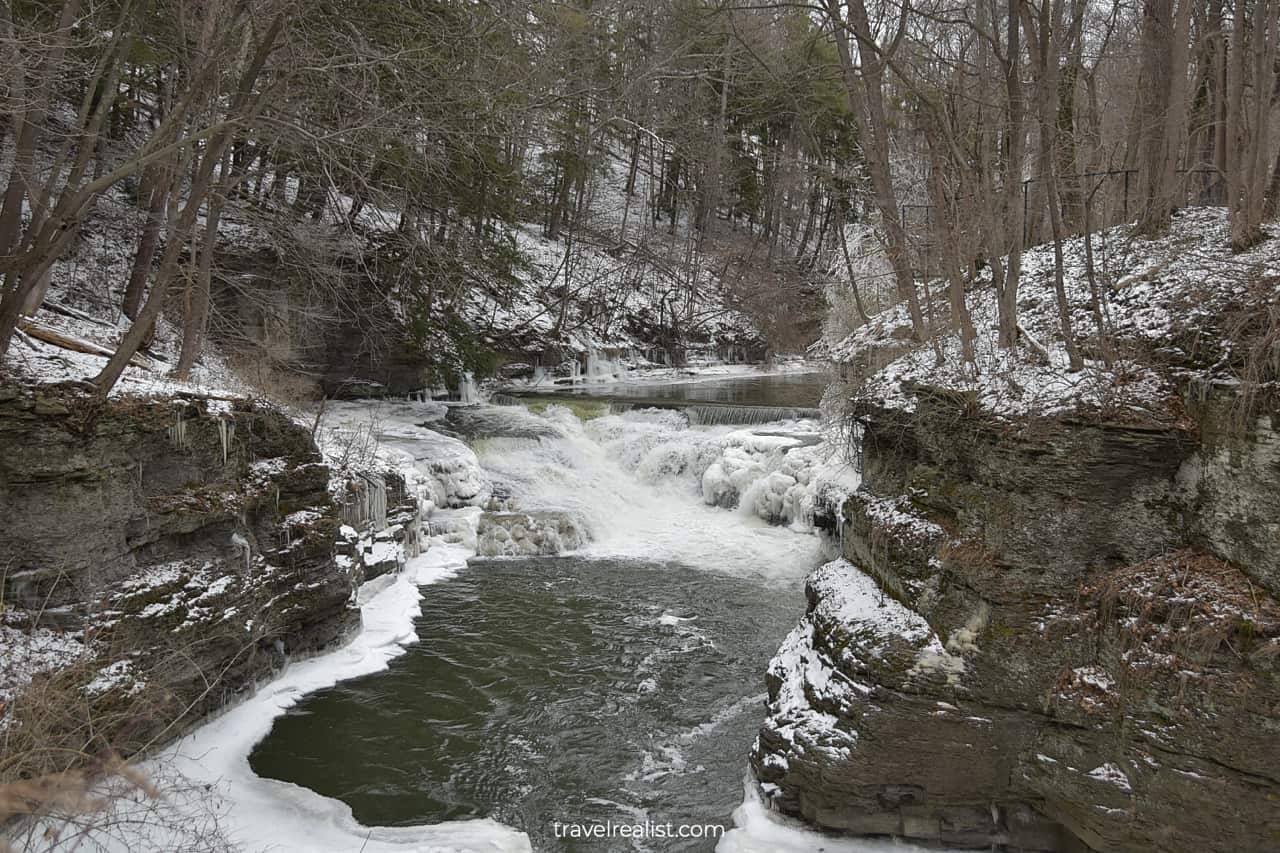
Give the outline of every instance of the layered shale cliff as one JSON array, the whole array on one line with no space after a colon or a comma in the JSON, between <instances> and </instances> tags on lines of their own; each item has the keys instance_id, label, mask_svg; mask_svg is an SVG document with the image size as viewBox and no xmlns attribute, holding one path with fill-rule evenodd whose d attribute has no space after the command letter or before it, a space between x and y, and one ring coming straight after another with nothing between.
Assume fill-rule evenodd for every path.
<instances>
[{"instance_id":1,"label":"layered shale cliff","mask_svg":"<svg viewBox=\"0 0 1280 853\"><path fill-rule=\"evenodd\" d=\"M1240 423L1240 402L1224 392L1186 394L1184 411L1167 418L993 418L963 394L916 385L911 405L888 407L864 400L852 413L861 426L862 487L836 507L842 559L823 567L808 580L808 611L768 671L770 715L751 753L753 770L775 808L831 830L965 848L1049 851L1258 851L1280 849L1280 415L1271 409Z\"/></svg>"},{"instance_id":2,"label":"layered shale cliff","mask_svg":"<svg viewBox=\"0 0 1280 853\"><path fill-rule=\"evenodd\" d=\"M340 639L360 623L353 592L367 570L386 570L385 547L369 547L351 527L342 487L335 487L309 432L273 408L244 400L211 400L193 396L101 400L44 386L0 387L0 494L5 523L0 531L6 673L0 680L0 722L15 750L26 733L38 743L66 743L91 755L105 749L128 753L172 737L294 656L314 651ZM397 520L397 500L377 496L379 521ZM412 524L412 507L399 506L399 522ZM50 704L67 709L61 717L47 713ZM404 537L402 525L385 535Z\"/></svg>"}]
</instances>

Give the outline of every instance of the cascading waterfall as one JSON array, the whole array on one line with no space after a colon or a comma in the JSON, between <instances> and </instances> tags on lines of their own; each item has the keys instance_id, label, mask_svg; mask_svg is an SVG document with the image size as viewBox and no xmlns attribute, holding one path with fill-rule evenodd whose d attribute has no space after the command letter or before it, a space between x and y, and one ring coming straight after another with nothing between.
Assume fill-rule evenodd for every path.
<instances>
[{"instance_id":1,"label":"cascading waterfall","mask_svg":"<svg viewBox=\"0 0 1280 853\"><path fill-rule=\"evenodd\" d=\"M820 419L821 413L817 408L723 405L689 405L684 410L688 416L691 424L703 426L734 425L757 426L779 421L810 419Z\"/></svg>"},{"instance_id":2,"label":"cascading waterfall","mask_svg":"<svg viewBox=\"0 0 1280 853\"><path fill-rule=\"evenodd\" d=\"M811 424L778 424L766 433L716 427L692 428L681 411L643 409L581 421L567 408L551 406L546 415L563 433L555 438L493 438L484 442L479 461L510 498L514 512L549 511L575 520L585 537L581 552L656 556L695 553L704 565L731 566L737 550L761 547L753 532L763 522L812 530L814 493L827 470L834 467Z\"/></svg>"},{"instance_id":3,"label":"cascading waterfall","mask_svg":"<svg viewBox=\"0 0 1280 853\"><path fill-rule=\"evenodd\" d=\"M465 404L473 404L481 402L478 386L473 373L466 371L463 375L459 385L459 400Z\"/></svg>"}]
</instances>

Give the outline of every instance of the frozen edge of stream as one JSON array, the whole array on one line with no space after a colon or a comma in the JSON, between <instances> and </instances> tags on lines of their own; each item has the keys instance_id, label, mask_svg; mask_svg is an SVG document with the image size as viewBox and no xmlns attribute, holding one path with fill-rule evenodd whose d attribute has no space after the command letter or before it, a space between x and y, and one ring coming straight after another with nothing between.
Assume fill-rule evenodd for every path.
<instances>
[{"instance_id":1,"label":"frozen edge of stream","mask_svg":"<svg viewBox=\"0 0 1280 853\"><path fill-rule=\"evenodd\" d=\"M369 581L360 588L362 628L347 645L290 665L250 697L202 725L141 767L159 781L179 779L179 794L155 801L132 797L122 802L126 820L143 816L134 829L157 828L148 834L95 840L104 850L187 849L196 847L172 831L179 824L195 834L210 820L210 795L221 835L241 849L277 853L336 853L360 850L364 853L532 853L528 835L489 818L397 827L366 827L354 819L349 805L301 786L258 776L248 762L254 746L269 733L275 719L313 692L384 669L418 639L414 623L421 614L422 588L455 576L475 553L465 546L435 542L426 553L409 561L402 572ZM744 803L732 813L734 825L717 844L716 853L808 853L819 845L835 853L874 853L917 849L887 842L839 839L815 833L768 810L751 780L746 778ZM158 808L173 812L157 822L145 819Z\"/></svg>"},{"instance_id":2,"label":"frozen edge of stream","mask_svg":"<svg viewBox=\"0 0 1280 853\"><path fill-rule=\"evenodd\" d=\"M252 749L268 735L276 718L310 694L346 680L381 671L418 639L414 622L421 614L422 587L453 577L475 553L470 547L433 540L428 552L407 562L402 572L376 579L359 588L362 627L346 645L291 664L245 699L213 717L140 767L162 792L160 799L150 799L139 791L128 792L116 802L101 831L69 833L49 850L79 849L141 853L146 850L218 851L222 840L241 850L302 851L306 853L408 851L416 853L468 853L482 851L532 851L528 835L489 818L397 827L367 827L357 822L347 804L291 783L259 777L248 764ZM733 825L717 846L718 853L756 853L812 850L819 846L842 853L916 849L889 842L834 838L813 832L768 810L748 777L744 802L733 814Z\"/></svg>"},{"instance_id":3,"label":"frozen edge of stream","mask_svg":"<svg viewBox=\"0 0 1280 853\"><path fill-rule=\"evenodd\" d=\"M255 695L177 743L163 758L191 781L218 784L230 807L226 815L228 837L248 849L257 849L267 840L272 851L349 851L357 848L369 853L384 851L532 851L527 835L487 819L401 827L365 827L355 820L348 805L294 784L259 777L250 767L249 756L254 746L269 733L275 718L311 693L349 679L384 670L417 639L413 621L420 615L421 587L452 577L463 568L473 552L459 545L435 544L424 554L413 559L387 583L376 579L361 587L362 628L350 643L329 653L289 666L279 677L260 688Z\"/></svg>"},{"instance_id":4,"label":"frozen edge of stream","mask_svg":"<svg viewBox=\"0 0 1280 853\"><path fill-rule=\"evenodd\" d=\"M407 562L403 572L369 581L360 588L362 627L347 644L312 658L294 662L244 700L206 722L139 767L162 793L154 799L134 790L113 803L113 810L93 833L66 833L54 850L142 851L147 850L220 850L219 838L238 850L280 853L347 853L358 850L368 853L470 853L474 851L532 853L527 835L488 818L399 827L366 827L355 820L348 805L295 784L259 777L248 762L254 746L269 733L275 719L309 694L346 680L381 671L418 639L413 622L420 614L421 588L454 576L474 553L464 546L434 542L426 553Z\"/></svg>"}]
</instances>

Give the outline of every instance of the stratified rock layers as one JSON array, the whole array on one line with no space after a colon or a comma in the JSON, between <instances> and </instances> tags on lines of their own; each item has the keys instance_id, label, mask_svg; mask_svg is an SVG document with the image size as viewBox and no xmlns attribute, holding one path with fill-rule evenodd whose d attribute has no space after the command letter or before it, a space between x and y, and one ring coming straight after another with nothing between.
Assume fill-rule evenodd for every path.
<instances>
[{"instance_id":1,"label":"stratified rock layers","mask_svg":"<svg viewBox=\"0 0 1280 853\"><path fill-rule=\"evenodd\" d=\"M106 666L102 674L127 674L129 678L95 679L105 685L95 711L102 721L95 745L126 752L169 738L271 672L290 656L324 648L360 623L352 597L362 571L355 560L333 556L340 522L330 490L330 470L322 461L309 432L274 409L249 403L165 398L97 401L72 393L0 387L0 503L5 507L0 549L4 556L3 619L21 631L37 624L82 640L91 653L78 667Z\"/></svg>"},{"instance_id":2,"label":"stratified rock layers","mask_svg":"<svg viewBox=\"0 0 1280 853\"><path fill-rule=\"evenodd\" d=\"M1057 420L1013 425L976 418L962 400L923 391L913 412L863 407L863 486L840 507L843 558L820 569L808 581L809 610L769 667L770 715L752 751L753 770L776 808L828 829L856 834L891 835L952 847L1048 851L1259 851L1280 849L1280 470L1278 419L1265 415L1244 432L1223 431L1212 405L1177 424L1106 424Z\"/></svg>"}]
</instances>

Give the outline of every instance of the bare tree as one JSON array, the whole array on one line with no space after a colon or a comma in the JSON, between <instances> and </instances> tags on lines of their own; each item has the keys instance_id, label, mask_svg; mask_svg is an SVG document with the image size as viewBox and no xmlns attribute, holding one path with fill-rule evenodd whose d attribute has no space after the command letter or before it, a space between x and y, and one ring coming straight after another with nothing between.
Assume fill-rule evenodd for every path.
<instances>
[{"instance_id":1,"label":"bare tree","mask_svg":"<svg viewBox=\"0 0 1280 853\"><path fill-rule=\"evenodd\" d=\"M890 129L885 104L885 55L891 56L905 33L907 6L903 5L895 36L883 47L877 43L863 0L847 0L848 21L835 0L828 0L826 11L834 31L854 117L858 124L859 133L885 238L886 251L893 269L899 296L907 302L915 337L923 342L929 335L921 308L911 264L907 237L893 184L890 162ZM860 65L855 66L849 39L850 31L856 40Z\"/></svg>"}]
</instances>

